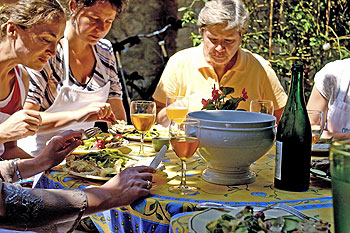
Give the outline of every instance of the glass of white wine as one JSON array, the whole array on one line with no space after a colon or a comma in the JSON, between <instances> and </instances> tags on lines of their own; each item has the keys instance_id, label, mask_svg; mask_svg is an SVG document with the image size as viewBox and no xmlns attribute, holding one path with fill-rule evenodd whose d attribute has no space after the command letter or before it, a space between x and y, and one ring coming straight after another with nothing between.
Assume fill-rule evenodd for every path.
<instances>
[{"instance_id":1,"label":"glass of white wine","mask_svg":"<svg viewBox=\"0 0 350 233\"><path fill-rule=\"evenodd\" d=\"M172 119L178 118L176 119L184 119L186 116L189 110L189 99L188 97L180 96L168 96L166 100L166 110L167 116L171 122Z\"/></svg>"},{"instance_id":2,"label":"glass of white wine","mask_svg":"<svg viewBox=\"0 0 350 233\"><path fill-rule=\"evenodd\" d=\"M144 136L146 132L150 130L155 121L156 113L156 106L155 102L151 101L137 100L131 102L130 110L130 114L132 123L137 131L139 132L141 136L140 141L140 148L139 155L144 155Z\"/></svg>"},{"instance_id":3,"label":"glass of white wine","mask_svg":"<svg viewBox=\"0 0 350 233\"><path fill-rule=\"evenodd\" d=\"M318 141L322 134L324 129L325 123L325 119L324 112L317 110L307 110L308 115L310 122L312 133L312 143L313 145Z\"/></svg>"},{"instance_id":4,"label":"glass of white wine","mask_svg":"<svg viewBox=\"0 0 350 233\"><path fill-rule=\"evenodd\" d=\"M273 101L269 100L251 100L250 105L250 112L255 112L264 113L272 115L274 114L274 110Z\"/></svg>"},{"instance_id":5,"label":"glass of white wine","mask_svg":"<svg viewBox=\"0 0 350 233\"><path fill-rule=\"evenodd\" d=\"M196 151L199 145L200 141L200 121L195 119L188 118L182 119L184 118L176 118L171 120L170 127L169 126L170 141L173 149L176 155L180 158L182 167L181 168L181 181L179 186L172 186L168 188L170 192L179 194L184 195L188 195L193 194L197 192L197 187L188 186L186 182L186 172L187 166L186 162Z\"/></svg>"}]
</instances>

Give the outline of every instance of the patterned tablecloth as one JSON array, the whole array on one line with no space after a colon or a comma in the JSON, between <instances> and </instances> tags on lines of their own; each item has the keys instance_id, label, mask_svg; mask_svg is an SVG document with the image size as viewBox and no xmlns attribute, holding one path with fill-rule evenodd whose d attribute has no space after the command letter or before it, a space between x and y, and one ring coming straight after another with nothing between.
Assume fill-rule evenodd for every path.
<instances>
[{"instance_id":1,"label":"patterned tablecloth","mask_svg":"<svg viewBox=\"0 0 350 233\"><path fill-rule=\"evenodd\" d=\"M289 192L276 189L273 186L274 158L275 149L273 148L251 166L252 170L256 173L257 177L254 183L245 185L229 186L211 184L201 179L201 173L206 166L205 162L200 157L195 156L188 161L187 182L191 185L198 187L199 192L193 195L184 196L173 194L168 191L169 186L179 184L181 172L181 166L180 161L172 151L168 151L163 162L166 168L165 170L157 173L153 178L154 183L151 191L151 195L146 198L137 201L129 206L114 209L96 214L91 217L100 232L188 232L187 224L192 212L198 210L194 207L198 203L212 201L229 205L252 205L265 206L277 202L283 202L293 206L307 214L332 223L333 222L332 211L332 201L330 183L314 181L307 192ZM67 188L83 188L90 185L100 185L99 181L89 180L73 176L63 172L55 171L49 171L41 175L35 186L43 188L54 188L58 189ZM132 147L133 150L138 150L138 147Z\"/></svg>"}]
</instances>

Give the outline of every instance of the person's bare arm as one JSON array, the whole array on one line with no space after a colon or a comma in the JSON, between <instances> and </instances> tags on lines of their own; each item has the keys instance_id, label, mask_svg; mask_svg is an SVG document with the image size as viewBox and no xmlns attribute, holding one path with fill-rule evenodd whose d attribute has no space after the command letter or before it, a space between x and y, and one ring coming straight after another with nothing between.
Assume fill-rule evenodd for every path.
<instances>
[{"instance_id":1,"label":"person's bare arm","mask_svg":"<svg viewBox=\"0 0 350 233\"><path fill-rule=\"evenodd\" d=\"M97 212L116 207L125 206L130 204L137 199L141 197L149 195L150 191L147 187L148 181L152 182L152 175L155 171L153 168L144 166L139 167L131 167L124 170L116 176L106 183L100 187L92 187L84 189L85 194L86 193L88 202L88 206L84 214L87 216Z\"/></svg>"},{"instance_id":2,"label":"person's bare arm","mask_svg":"<svg viewBox=\"0 0 350 233\"><path fill-rule=\"evenodd\" d=\"M156 103L157 112L156 121L157 123L163 125L161 126L167 127L170 123L170 122L167 116L166 111L166 106L165 104L160 102L156 100L153 101Z\"/></svg>"},{"instance_id":3,"label":"person's bare arm","mask_svg":"<svg viewBox=\"0 0 350 233\"><path fill-rule=\"evenodd\" d=\"M4 143L18 140L28 136L34 135L39 128L41 124L41 119L39 111L26 110L22 110L13 114L5 121L0 124L0 143Z\"/></svg>"},{"instance_id":4,"label":"person's bare arm","mask_svg":"<svg viewBox=\"0 0 350 233\"><path fill-rule=\"evenodd\" d=\"M307 104L307 109L310 110L316 110L324 112L325 117L327 115L328 107L328 100L324 97L321 94L317 89L316 87L313 87L309 100Z\"/></svg>"},{"instance_id":5,"label":"person's bare arm","mask_svg":"<svg viewBox=\"0 0 350 233\"><path fill-rule=\"evenodd\" d=\"M39 132L54 130L64 127L72 123L77 122L87 121L91 122L96 121L105 121L110 122L116 120L110 104L108 103L94 102L83 108L72 111L65 111L52 113L44 112L40 112L42 120L42 124L39 129ZM32 102L27 101L24 106L24 109L40 110L40 106Z\"/></svg>"},{"instance_id":6,"label":"person's bare arm","mask_svg":"<svg viewBox=\"0 0 350 233\"><path fill-rule=\"evenodd\" d=\"M74 149L81 144L80 140L82 133L81 131L67 131L63 133L52 138L50 142L38 156L34 158L30 157L32 159L24 159L17 162L18 166L18 170L20 171L22 178L27 178L46 170L62 162L65 157ZM14 150L11 152L18 158L19 158L17 153L16 155ZM16 147L20 150L22 149ZM5 154L7 151L5 149Z\"/></svg>"},{"instance_id":7,"label":"person's bare arm","mask_svg":"<svg viewBox=\"0 0 350 233\"><path fill-rule=\"evenodd\" d=\"M328 107L328 100L318 91L316 87L313 87L307 106L307 109L312 110L316 110L324 112L325 119L327 117ZM350 133L333 133L326 130L324 130L322 136L320 137L325 138L330 138L339 139L350 138Z\"/></svg>"},{"instance_id":8,"label":"person's bare arm","mask_svg":"<svg viewBox=\"0 0 350 233\"><path fill-rule=\"evenodd\" d=\"M116 119L118 120L122 120L126 121L126 114L125 109L123 105L122 99L111 99L107 101L111 106Z\"/></svg>"},{"instance_id":9,"label":"person's bare arm","mask_svg":"<svg viewBox=\"0 0 350 233\"><path fill-rule=\"evenodd\" d=\"M33 157L24 151L19 147L17 145L17 141L13 141L5 143L4 144L5 150L3 154L1 156L2 159L4 159L8 160L17 158L24 159L33 158Z\"/></svg>"}]
</instances>

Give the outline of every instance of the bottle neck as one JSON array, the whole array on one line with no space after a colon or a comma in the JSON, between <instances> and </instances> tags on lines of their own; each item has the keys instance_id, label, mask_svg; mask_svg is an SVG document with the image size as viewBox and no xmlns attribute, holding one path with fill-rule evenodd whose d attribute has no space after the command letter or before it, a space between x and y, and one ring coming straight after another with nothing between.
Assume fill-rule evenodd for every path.
<instances>
[{"instance_id":1,"label":"bottle neck","mask_svg":"<svg viewBox=\"0 0 350 233\"><path fill-rule=\"evenodd\" d=\"M291 83L289 95L288 102L292 101L295 103L300 103L303 105L305 105L304 96L303 81L303 71L299 69L294 69L296 70L293 70ZM294 100L294 101L292 100L293 98Z\"/></svg>"}]
</instances>

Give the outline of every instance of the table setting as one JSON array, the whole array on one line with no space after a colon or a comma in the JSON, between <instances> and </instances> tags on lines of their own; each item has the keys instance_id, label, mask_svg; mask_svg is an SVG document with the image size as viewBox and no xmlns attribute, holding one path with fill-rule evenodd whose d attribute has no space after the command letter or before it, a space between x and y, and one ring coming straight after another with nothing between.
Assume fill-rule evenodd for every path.
<instances>
[{"instance_id":1,"label":"table setting","mask_svg":"<svg viewBox=\"0 0 350 233\"><path fill-rule=\"evenodd\" d=\"M95 225L100 232L202 232L193 227L193 219L206 220L206 225L202 221L199 225L203 227L217 219L200 217L208 216L207 211L217 211L215 216L219 217L226 213L225 209L219 209L212 204L233 207L239 212L247 206L252 207L256 210L264 210L280 204L285 204L302 213L309 218L315 218L326 224L329 229L333 231L333 215L332 194L330 185L324 185L326 181L314 176L311 180L310 188L304 192L291 192L274 188L274 174L276 150L275 145L275 138L276 130L275 119L271 114L230 110L208 110L189 113L182 118L173 118L168 128L153 124L144 134L153 129L158 133L153 137L155 142L149 141L140 142L141 134L137 140L126 139L120 130L121 126L112 126L109 132L112 136L121 135L127 143L116 149L103 148L99 151L118 150L119 155L127 160L123 165L113 170L122 169L128 166L146 165L159 166L154 176L150 195L135 202L131 205L113 209L90 216ZM92 185L102 185L106 180L93 177L83 177L55 168L38 176L34 185L38 188L82 188ZM283 212L283 216L295 216L289 212ZM133 126L122 123L130 131ZM140 154L141 148L139 144L143 144L143 153ZM211 206L203 208L208 202ZM273 215L273 219L281 216Z\"/></svg>"}]
</instances>

